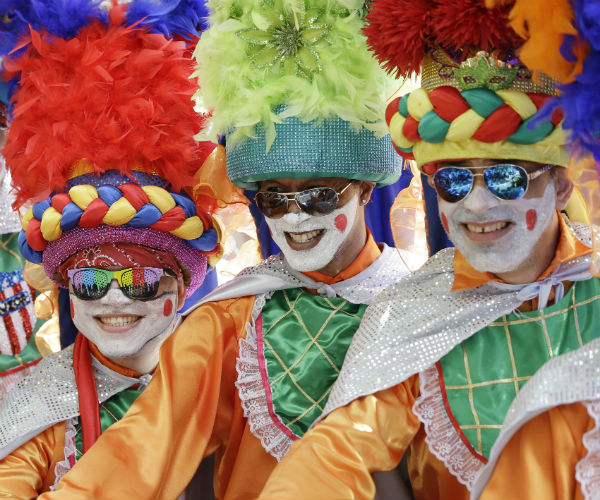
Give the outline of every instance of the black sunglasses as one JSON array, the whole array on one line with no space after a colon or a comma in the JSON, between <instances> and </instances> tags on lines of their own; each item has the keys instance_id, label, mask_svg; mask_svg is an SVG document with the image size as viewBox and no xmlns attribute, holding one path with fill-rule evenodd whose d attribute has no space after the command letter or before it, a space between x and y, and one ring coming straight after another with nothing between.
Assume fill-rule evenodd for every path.
<instances>
[{"instance_id":1,"label":"black sunglasses","mask_svg":"<svg viewBox=\"0 0 600 500\"><path fill-rule=\"evenodd\" d=\"M317 187L298 192L285 193L266 191L261 191L257 192L254 198L259 208L267 218L279 218L286 214L288 211L290 201L294 201L301 210L311 215L326 215L335 210L339 202L339 198L354 181L352 180L339 192L329 187Z\"/></svg>"},{"instance_id":2,"label":"black sunglasses","mask_svg":"<svg viewBox=\"0 0 600 500\"><path fill-rule=\"evenodd\" d=\"M555 165L547 165L529 173L521 166L512 164L498 164L487 167L473 167L477 168L485 168L482 173L473 173L469 168L448 166L439 169L433 175L434 184L437 192L442 199L448 202L455 203L467 197L472 190L475 176L483 176L486 187L494 196L502 200L516 200L525 195L530 181L535 179L547 171L552 169Z\"/></svg>"}]
</instances>

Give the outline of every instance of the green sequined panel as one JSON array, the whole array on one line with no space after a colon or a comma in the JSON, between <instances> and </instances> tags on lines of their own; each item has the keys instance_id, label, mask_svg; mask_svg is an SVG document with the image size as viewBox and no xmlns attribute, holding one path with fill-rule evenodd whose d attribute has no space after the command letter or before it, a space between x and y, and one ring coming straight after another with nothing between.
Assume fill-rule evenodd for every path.
<instances>
[{"instance_id":1,"label":"green sequined panel","mask_svg":"<svg viewBox=\"0 0 600 500\"><path fill-rule=\"evenodd\" d=\"M110 398L100 405L100 421L102 433L107 430L110 426L121 419L125 414L129 408L141 393L142 391L134 389L125 389ZM76 456L77 461L82 455L82 440L81 425L79 419L75 427L77 433L75 438Z\"/></svg>"},{"instance_id":2,"label":"green sequined panel","mask_svg":"<svg viewBox=\"0 0 600 500\"><path fill-rule=\"evenodd\" d=\"M488 458L491 447L497 438L509 407L519 390L536 371L549 359L573 350L598 337L600 330L597 325L597 320L600 316L600 280L594 278L574 284L564 298L558 303L541 310L507 315L494 322L455 348L441 360L444 382L449 406L460 428L476 451Z\"/></svg>"},{"instance_id":3,"label":"green sequined panel","mask_svg":"<svg viewBox=\"0 0 600 500\"><path fill-rule=\"evenodd\" d=\"M272 396L274 410L281 420L296 436L302 436L322 411L330 393L331 388L338 376L349 345L367 306L363 304L353 304L342 298L329 298L315 295L298 288L275 292L262 310L264 354Z\"/></svg>"}]
</instances>

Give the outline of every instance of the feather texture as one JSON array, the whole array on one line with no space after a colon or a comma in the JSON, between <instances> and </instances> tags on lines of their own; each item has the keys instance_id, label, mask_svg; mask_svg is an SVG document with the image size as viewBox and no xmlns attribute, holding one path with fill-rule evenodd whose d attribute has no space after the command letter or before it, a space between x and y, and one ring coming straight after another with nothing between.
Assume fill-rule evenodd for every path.
<instances>
[{"instance_id":1,"label":"feather texture","mask_svg":"<svg viewBox=\"0 0 600 500\"><path fill-rule=\"evenodd\" d=\"M138 22L151 30L162 34L169 38L178 36L191 41L197 41L201 33L208 27L207 20L209 12L204 0L134 0L129 7L127 15L128 24L133 25Z\"/></svg>"},{"instance_id":2,"label":"feather texture","mask_svg":"<svg viewBox=\"0 0 600 500\"><path fill-rule=\"evenodd\" d=\"M435 3L431 0L378 0L372 3L366 18L367 24L364 31L376 56L390 73L396 72L397 77L403 75L407 76L414 72L418 72L426 49L426 39L430 36L431 24L431 12Z\"/></svg>"},{"instance_id":3,"label":"feather texture","mask_svg":"<svg viewBox=\"0 0 600 500\"><path fill-rule=\"evenodd\" d=\"M483 0L374 0L370 6L367 18L368 25L364 31L368 38L368 42L375 54L389 72L394 72L398 75L406 75L419 70L423 55L435 44L455 53L461 53L465 58L479 50L507 52L516 48L524 42L508 25L509 6L502 6L492 9L486 9Z\"/></svg>"},{"instance_id":4,"label":"feather texture","mask_svg":"<svg viewBox=\"0 0 600 500\"><path fill-rule=\"evenodd\" d=\"M121 26L123 12L119 9L112 9L110 27L98 21L81 29L78 37L68 40L31 30L31 42L22 56L5 61L6 71L22 74L13 112L14 117L3 152L17 190L17 206L30 199L35 201L45 198L52 191L63 187L77 161L85 160L97 174L115 168L125 174L140 167L170 181L175 191L189 183L214 145L196 143L192 137L203 127L204 119L195 112L191 98L196 88L190 77L194 66L186 53L186 43L167 40L162 34L150 33L145 29Z\"/></svg>"},{"instance_id":5,"label":"feather texture","mask_svg":"<svg viewBox=\"0 0 600 500\"><path fill-rule=\"evenodd\" d=\"M335 0L276 0L272 2L247 0L213 0L210 27L202 36L194 53L197 63L197 75L200 90L197 96L203 108L214 110L208 138L215 141L219 133L227 133L228 146L232 146L248 137L254 137L257 124L265 127L268 140L272 141L275 136L275 124L287 117L296 117L303 121L321 120L338 116L351 123L358 129L365 127L382 136L388 132L383 117L384 100L393 94L399 83L387 76L369 52L362 32L363 22L360 11L343 9ZM288 30L295 26L305 27L301 36L308 40L316 40L303 52L309 62L304 62L299 55L287 57L281 64L262 57L270 53L266 51L256 57L253 51L261 42L254 44L248 39L264 37L273 41L274 27L285 22ZM313 55L312 62L317 69L305 70L311 62L308 52ZM315 17L314 23L308 26L307 18ZM270 54L278 54L276 47Z\"/></svg>"}]
</instances>

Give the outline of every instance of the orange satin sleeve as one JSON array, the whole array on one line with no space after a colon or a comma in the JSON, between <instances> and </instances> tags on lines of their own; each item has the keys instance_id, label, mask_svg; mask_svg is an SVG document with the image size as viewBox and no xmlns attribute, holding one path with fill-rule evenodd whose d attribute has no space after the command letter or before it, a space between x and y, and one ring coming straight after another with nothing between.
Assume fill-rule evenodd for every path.
<instances>
[{"instance_id":1,"label":"orange satin sleeve","mask_svg":"<svg viewBox=\"0 0 600 500\"><path fill-rule=\"evenodd\" d=\"M581 488L575 477L575 466L588 453L582 442L582 435L594 427L594 422L583 405L577 403L553 408L529 421L519 429L503 450L493 474L481 497L483 500L540 499L551 500L584 499Z\"/></svg>"},{"instance_id":2,"label":"orange satin sleeve","mask_svg":"<svg viewBox=\"0 0 600 500\"><path fill-rule=\"evenodd\" d=\"M150 384L132 406L123 419L109 428L61 481L56 491L42 495L41 499L58 499L62 500L87 498L118 499L128 498L145 499L175 499L187 486L203 457L217 444L211 440L218 405L221 397L222 366L227 364L226 356L235 355L238 335L245 331L244 325L251 315L254 297L235 299L205 304L192 312L162 347L159 366Z\"/></svg>"},{"instance_id":3,"label":"orange satin sleeve","mask_svg":"<svg viewBox=\"0 0 600 500\"><path fill-rule=\"evenodd\" d=\"M432 499L447 500L468 500L470 496L470 491L451 474L445 464L436 457L430 450L426 440L425 427L421 425L407 452L407 461L409 476L415 500L428 500Z\"/></svg>"},{"instance_id":4,"label":"orange satin sleeve","mask_svg":"<svg viewBox=\"0 0 600 500\"><path fill-rule=\"evenodd\" d=\"M56 463L64 459L64 445L65 423L62 422L51 427L25 443L0 461L0 498L8 498L16 500L37 498L38 494L49 489L54 484L55 478L54 470Z\"/></svg>"},{"instance_id":5,"label":"orange satin sleeve","mask_svg":"<svg viewBox=\"0 0 600 500\"><path fill-rule=\"evenodd\" d=\"M394 387L356 400L347 406L335 410L313 429L293 444L290 451L274 470L259 498L266 499L305 499L312 498L327 499L369 499L374 498L375 488L371 473L378 471L390 470L396 467L421 424L411 410L418 391L418 376L413 376L405 382Z\"/></svg>"}]
</instances>

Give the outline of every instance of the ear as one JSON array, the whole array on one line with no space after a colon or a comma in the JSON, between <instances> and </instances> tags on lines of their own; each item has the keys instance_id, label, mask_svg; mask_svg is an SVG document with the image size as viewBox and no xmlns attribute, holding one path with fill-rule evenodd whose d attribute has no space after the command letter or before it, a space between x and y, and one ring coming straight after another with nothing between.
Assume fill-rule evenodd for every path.
<instances>
[{"instance_id":1,"label":"ear","mask_svg":"<svg viewBox=\"0 0 600 500\"><path fill-rule=\"evenodd\" d=\"M179 310L183 307L186 297L186 288L183 282L183 278L182 277L178 277L177 282L178 302L177 306L177 310Z\"/></svg>"},{"instance_id":2,"label":"ear","mask_svg":"<svg viewBox=\"0 0 600 500\"><path fill-rule=\"evenodd\" d=\"M565 209L574 189L574 186L572 182L568 177L566 168L557 166L554 170L554 178L556 190L556 207L559 211Z\"/></svg>"},{"instance_id":3,"label":"ear","mask_svg":"<svg viewBox=\"0 0 600 500\"><path fill-rule=\"evenodd\" d=\"M366 205L370 201L372 194L373 190L375 187L375 183L368 181L361 181L359 187L360 185L359 198L359 205Z\"/></svg>"}]
</instances>

